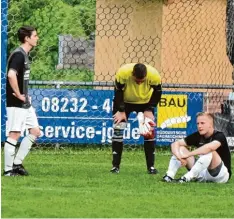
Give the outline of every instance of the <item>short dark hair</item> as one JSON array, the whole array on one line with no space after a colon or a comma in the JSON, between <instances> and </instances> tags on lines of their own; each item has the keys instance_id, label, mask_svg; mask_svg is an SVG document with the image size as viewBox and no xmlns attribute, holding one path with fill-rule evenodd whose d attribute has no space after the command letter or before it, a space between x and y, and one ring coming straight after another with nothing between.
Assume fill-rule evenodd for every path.
<instances>
[{"instance_id":1,"label":"short dark hair","mask_svg":"<svg viewBox=\"0 0 234 219\"><path fill-rule=\"evenodd\" d=\"M30 38L32 34L33 31L37 31L36 30L34 27L30 26L23 26L21 27L20 27L17 33L19 41L23 43L25 42L25 37L29 37Z\"/></svg>"},{"instance_id":2,"label":"short dark hair","mask_svg":"<svg viewBox=\"0 0 234 219\"><path fill-rule=\"evenodd\" d=\"M139 63L135 65L133 69L133 77L134 75L137 79L141 79L145 78L145 77L147 73L147 69L145 65L140 63Z\"/></svg>"}]
</instances>

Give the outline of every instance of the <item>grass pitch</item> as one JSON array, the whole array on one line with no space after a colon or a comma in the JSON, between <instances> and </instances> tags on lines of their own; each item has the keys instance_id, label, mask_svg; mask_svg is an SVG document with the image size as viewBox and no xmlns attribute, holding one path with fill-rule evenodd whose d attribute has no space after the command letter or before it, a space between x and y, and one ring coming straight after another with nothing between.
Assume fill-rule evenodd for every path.
<instances>
[{"instance_id":1,"label":"grass pitch","mask_svg":"<svg viewBox=\"0 0 234 219\"><path fill-rule=\"evenodd\" d=\"M111 167L111 152L110 148L102 149L88 149L76 150L67 148L63 150L33 150L24 163L25 166L30 173L29 177L2 177L2 217L7 218L117 218L197 218L201 217L206 218L234 218L234 181L233 177L227 184L204 183L172 184L165 183L160 181L166 171L171 154L167 151L158 152L156 158L156 167L160 173L156 175L150 175L146 173L144 153L142 150L123 151L123 156L120 174L111 174L109 171ZM182 170L178 173L178 177L186 171ZM232 153L232 163L234 163L234 156Z\"/></svg>"}]
</instances>

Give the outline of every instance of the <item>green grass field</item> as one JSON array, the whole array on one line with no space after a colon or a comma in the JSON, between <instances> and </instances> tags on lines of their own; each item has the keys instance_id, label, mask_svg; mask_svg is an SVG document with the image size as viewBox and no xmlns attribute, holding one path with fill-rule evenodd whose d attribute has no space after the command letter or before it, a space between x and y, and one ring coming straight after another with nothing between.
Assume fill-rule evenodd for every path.
<instances>
[{"instance_id":1,"label":"green grass field","mask_svg":"<svg viewBox=\"0 0 234 219\"><path fill-rule=\"evenodd\" d=\"M174 184L165 183L160 181L167 168L170 157L168 151L158 152L156 160L156 166L160 172L158 175L148 175L146 172L144 154L142 150L124 151L120 174L111 174L109 171L111 167L111 150L108 148L102 150L98 149L88 149L76 150L72 149L56 150L33 150L24 163L31 175L27 177L2 177L2 217L7 218L117 218L197 218L201 217L206 218L234 218L234 179L232 178L229 183L225 184L204 183ZM178 175L179 177L184 171L181 170ZM234 156L232 153L232 161L234 164Z\"/></svg>"}]
</instances>

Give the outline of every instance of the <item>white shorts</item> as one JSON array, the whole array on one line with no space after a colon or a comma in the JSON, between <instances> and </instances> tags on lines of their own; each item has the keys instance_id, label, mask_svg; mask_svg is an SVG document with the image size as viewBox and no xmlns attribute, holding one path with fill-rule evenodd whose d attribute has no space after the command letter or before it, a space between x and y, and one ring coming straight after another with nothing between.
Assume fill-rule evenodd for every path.
<instances>
[{"instance_id":1,"label":"white shorts","mask_svg":"<svg viewBox=\"0 0 234 219\"><path fill-rule=\"evenodd\" d=\"M209 174L208 169L202 171L199 175L197 179L200 182L211 182L222 183L226 183L228 181L229 177L229 173L225 165L222 162L222 166L220 171L218 175L214 177Z\"/></svg>"},{"instance_id":2,"label":"white shorts","mask_svg":"<svg viewBox=\"0 0 234 219\"><path fill-rule=\"evenodd\" d=\"M32 106L28 109L21 108L15 107L7 107L7 113L6 132L7 137L9 133L9 132L14 131L23 133L26 130L24 129L29 129L39 127L38 120L35 111L35 110Z\"/></svg>"}]
</instances>

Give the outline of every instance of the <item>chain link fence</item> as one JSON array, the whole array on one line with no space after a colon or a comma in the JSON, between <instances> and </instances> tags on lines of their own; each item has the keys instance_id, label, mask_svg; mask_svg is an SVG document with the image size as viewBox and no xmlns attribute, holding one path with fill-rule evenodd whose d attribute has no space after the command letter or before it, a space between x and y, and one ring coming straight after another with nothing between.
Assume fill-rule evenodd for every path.
<instances>
[{"instance_id":1,"label":"chain link fence","mask_svg":"<svg viewBox=\"0 0 234 219\"><path fill-rule=\"evenodd\" d=\"M176 139L180 138L196 130L195 114L199 111L207 110L216 114L216 127L222 130L230 137L234 137L232 101L233 79L233 35L233 0L165 0L36 0L32 1L28 0L2 0L2 70L1 74L2 78L2 106L5 104L6 57L18 46L16 34L19 27L23 25L31 25L36 27L40 38L38 46L30 53L31 67L30 83L32 102L36 110L41 128L41 138L37 141L41 145L61 144L72 145L109 145L113 134L112 123L112 104L114 75L118 68L125 63L138 62L149 64L157 68L162 77L164 94L156 111L157 125L157 145L168 145ZM135 114L132 114L124 134L126 143L130 148L143 142L139 135ZM5 111L2 107L2 136L5 136L6 124Z\"/></svg>"}]
</instances>

